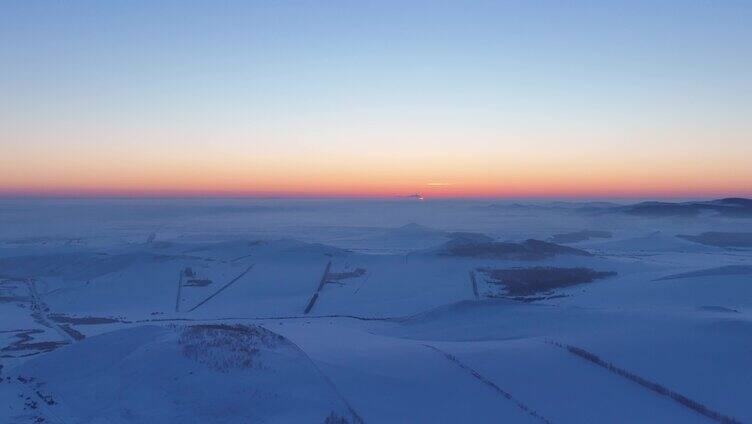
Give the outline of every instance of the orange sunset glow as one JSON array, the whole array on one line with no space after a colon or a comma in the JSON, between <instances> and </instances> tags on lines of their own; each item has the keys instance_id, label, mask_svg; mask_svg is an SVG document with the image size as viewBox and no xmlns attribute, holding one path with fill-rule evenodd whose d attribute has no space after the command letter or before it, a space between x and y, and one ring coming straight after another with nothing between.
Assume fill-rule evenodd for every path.
<instances>
[{"instance_id":1,"label":"orange sunset glow","mask_svg":"<svg viewBox=\"0 0 752 424\"><path fill-rule=\"evenodd\" d=\"M331 28L318 20L296 26L289 22L208 28L203 42L187 46L192 29L177 22L162 23L173 28L169 35L146 23L140 30L151 35L146 44L101 29L105 26L122 29L124 17L104 12L103 19L83 22L72 32L54 25L54 9L37 16L50 21L44 37L36 37L25 27L5 27L23 41L2 47L4 98L0 120L0 196L190 196L389 197L421 193L428 197L672 197L752 194L750 91L752 85L749 49L739 50L745 29L730 27L709 35L697 28L676 28L697 50L688 51L654 27L646 26L651 44L640 36L626 37L611 26L618 17L605 9L599 21L580 22L603 36L584 38L569 27L558 29L542 25L532 38L509 42L496 24L482 20L475 25L452 29L454 37L442 44L443 24L452 20L440 14L399 34L376 18L372 26ZM562 37L570 41L567 50L557 46ZM236 52L224 49L226 45L245 46Z\"/></svg>"}]
</instances>

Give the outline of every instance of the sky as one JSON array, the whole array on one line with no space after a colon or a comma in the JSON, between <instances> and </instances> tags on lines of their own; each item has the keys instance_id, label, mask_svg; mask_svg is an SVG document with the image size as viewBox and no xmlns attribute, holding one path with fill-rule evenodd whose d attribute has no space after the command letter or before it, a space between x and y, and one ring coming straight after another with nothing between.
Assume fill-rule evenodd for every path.
<instances>
[{"instance_id":1,"label":"sky","mask_svg":"<svg viewBox=\"0 0 752 424\"><path fill-rule=\"evenodd\" d=\"M679 197L752 196L752 2L746 1L385 1L8 1L0 2L0 196L401 196L419 192L427 197Z\"/></svg>"}]
</instances>

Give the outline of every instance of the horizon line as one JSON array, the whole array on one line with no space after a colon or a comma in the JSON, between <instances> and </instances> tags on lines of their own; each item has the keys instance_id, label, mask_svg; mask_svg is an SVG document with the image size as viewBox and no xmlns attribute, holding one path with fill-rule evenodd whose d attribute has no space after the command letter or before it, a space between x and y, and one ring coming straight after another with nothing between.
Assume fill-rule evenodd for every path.
<instances>
[{"instance_id":1,"label":"horizon line","mask_svg":"<svg viewBox=\"0 0 752 424\"><path fill-rule=\"evenodd\" d=\"M553 193L547 194L514 195L510 194L466 195L423 195L419 193L405 194L326 194L322 193L314 194L291 193L265 194L222 193L214 192L206 193L144 192L134 193L0 193L0 200L129 200L161 199L170 200L212 199L253 200L403 200L407 201L412 200L417 202L435 200L569 200L666 199L678 200L685 199L707 200L727 198L752 198L752 193L645 193L581 194L574 195Z\"/></svg>"}]
</instances>

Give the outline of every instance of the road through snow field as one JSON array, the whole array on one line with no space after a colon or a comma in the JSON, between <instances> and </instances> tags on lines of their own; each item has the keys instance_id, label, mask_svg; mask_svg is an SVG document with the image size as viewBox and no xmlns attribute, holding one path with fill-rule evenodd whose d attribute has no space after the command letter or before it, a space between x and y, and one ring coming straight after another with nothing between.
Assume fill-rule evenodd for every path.
<instances>
[{"instance_id":1,"label":"road through snow field","mask_svg":"<svg viewBox=\"0 0 752 424\"><path fill-rule=\"evenodd\" d=\"M73 336L66 331L55 322L48 317L48 308L41 298L36 288L35 279L28 279L26 280L31 300L31 304L32 314L46 327L54 329L63 339L69 343L75 342L76 340Z\"/></svg>"}]
</instances>

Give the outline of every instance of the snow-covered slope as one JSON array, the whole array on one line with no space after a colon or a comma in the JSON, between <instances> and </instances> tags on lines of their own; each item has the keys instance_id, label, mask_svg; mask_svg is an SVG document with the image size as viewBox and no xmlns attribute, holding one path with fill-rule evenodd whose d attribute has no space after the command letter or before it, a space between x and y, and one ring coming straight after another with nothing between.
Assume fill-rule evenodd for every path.
<instances>
[{"instance_id":1,"label":"snow-covered slope","mask_svg":"<svg viewBox=\"0 0 752 424\"><path fill-rule=\"evenodd\" d=\"M301 422L323 422L330 415L350 417L348 406L303 352L283 337L257 326L211 324L173 327L138 326L93 337L26 363L16 371L16 389L35 394L42 393L38 415L51 422L72 423L207 423L265 422L270 423ZM35 411L23 411L23 403L6 397L7 408L1 412L7 420L19 419Z\"/></svg>"},{"instance_id":2,"label":"snow-covered slope","mask_svg":"<svg viewBox=\"0 0 752 424\"><path fill-rule=\"evenodd\" d=\"M752 220L703 214L679 218L586 213L577 205L523 205L488 208L492 201L367 201L233 200L155 202L137 201L18 204L4 200L0 240L0 422L298 423L609 422L752 422L748 398L752 385L748 356L752 349L752 252L744 249L705 245L675 236L711 232L750 233ZM578 234L583 228L600 229L612 237L581 239L565 246L541 242L556 234ZM452 246L471 246L458 254Z\"/></svg>"}]
</instances>

